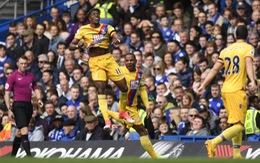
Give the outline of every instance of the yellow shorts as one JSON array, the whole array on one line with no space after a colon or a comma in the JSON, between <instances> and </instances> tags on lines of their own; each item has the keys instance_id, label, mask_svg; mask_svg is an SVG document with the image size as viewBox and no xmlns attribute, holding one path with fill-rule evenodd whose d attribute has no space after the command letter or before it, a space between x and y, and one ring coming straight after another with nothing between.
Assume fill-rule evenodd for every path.
<instances>
[{"instance_id":1,"label":"yellow shorts","mask_svg":"<svg viewBox=\"0 0 260 163\"><path fill-rule=\"evenodd\" d=\"M139 115L137 109L137 107L134 107L126 106L125 112L129 113L132 118L134 121L133 125L139 125L143 124L142 121L142 120Z\"/></svg>"},{"instance_id":2,"label":"yellow shorts","mask_svg":"<svg viewBox=\"0 0 260 163\"><path fill-rule=\"evenodd\" d=\"M107 79L108 78L112 80L113 81L119 81L123 79L124 77L124 75L120 72L119 67L119 66L116 62L113 57L110 53L109 53L100 56L90 57L89 61L89 65L92 76L93 81L106 81Z\"/></svg>"},{"instance_id":3,"label":"yellow shorts","mask_svg":"<svg viewBox=\"0 0 260 163\"><path fill-rule=\"evenodd\" d=\"M245 117L247 109L247 99L245 91L241 91L243 90L232 93L226 93L222 92L222 96L223 102L227 112L228 116L228 123L230 124L234 124L239 122L243 124L244 124L245 120Z\"/></svg>"}]
</instances>

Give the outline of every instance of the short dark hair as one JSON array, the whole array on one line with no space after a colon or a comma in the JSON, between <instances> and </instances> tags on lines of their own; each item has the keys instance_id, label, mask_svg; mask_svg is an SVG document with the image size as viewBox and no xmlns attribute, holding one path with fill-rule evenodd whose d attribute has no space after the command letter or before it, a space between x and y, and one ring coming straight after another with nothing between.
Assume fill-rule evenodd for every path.
<instances>
[{"instance_id":1,"label":"short dark hair","mask_svg":"<svg viewBox=\"0 0 260 163\"><path fill-rule=\"evenodd\" d=\"M15 34L10 32L9 31L6 35L6 39L8 36L14 36L12 37L16 38Z\"/></svg>"},{"instance_id":2,"label":"short dark hair","mask_svg":"<svg viewBox=\"0 0 260 163\"><path fill-rule=\"evenodd\" d=\"M60 41L57 45L57 49L60 45L64 45L65 47L66 49L66 46L67 48L66 43Z\"/></svg>"},{"instance_id":3,"label":"short dark hair","mask_svg":"<svg viewBox=\"0 0 260 163\"><path fill-rule=\"evenodd\" d=\"M236 30L236 39L241 39L246 40L248 35L248 31L246 26L242 25L239 25Z\"/></svg>"},{"instance_id":4,"label":"short dark hair","mask_svg":"<svg viewBox=\"0 0 260 163\"><path fill-rule=\"evenodd\" d=\"M50 104L54 106L54 102L53 104L52 100L48 100L46 101L44 106L46 107L46 105Z\"/></svg>"},{"instance_id":5,"label":"short dark hair","mask_svg":"<svg viewBox=\"0 0 260 163\"><path fill-rule=\"evenodd\" d=\"M90 15L93 11L98 11L100 13L102 12L97 8L92 8L89 12L88 10L87 17L88 19Z\"/></svg>"},{"instance_id":6,"label":"short dark hair","mask_svg":"<svg viewBox=\"0 0 260 163\"><path fill-rule=\"evenodd\" d=\"M75 65L73 69L73 71L76 70L80 70L80 71L83 75L84 71L83 68L81 66L77 65Z\"/></svg>"},{"instance_id":7,"label":"short dark hair","mask_svg":"<svg viewBox=\"0 0 260 163\"><path fill-rule=\"evenodd\" d=\"M53 76L53 70L44 70L43 73L47 73L51 76Z\"/></svg>"},{"instance_id":8,"label":"short dark hair","mask_svg":"<svg viewBox=\"0 0 260 163\"><path fill-rule=\"evenodd\" d=\"M19 61L19 59L29 60L28 59L25 55L20 55L22 56L18 57L17 61Z\"/></svg>"},{"instance_id":9,"label":"short dark hair","mask_svg":"<svg viewBox=\"0 0 260 163\"><path fill-rule=\"evenodd\" d=\"M37 23L36 26L39 25L43 27L45 32L46 28L46 25L43 23Z\"/></svg>"},{"instance_id":10,"label":"short dark hair","mask_svg":"<svg viewBox=\"0 0 260 163\"><path fill-rule=\"evenodd\" d=\"M129 56L133 56L135 60L136 58L136 57L133 53L129 53L125 55L125 57Z\"/></svg>"}]
</instances>

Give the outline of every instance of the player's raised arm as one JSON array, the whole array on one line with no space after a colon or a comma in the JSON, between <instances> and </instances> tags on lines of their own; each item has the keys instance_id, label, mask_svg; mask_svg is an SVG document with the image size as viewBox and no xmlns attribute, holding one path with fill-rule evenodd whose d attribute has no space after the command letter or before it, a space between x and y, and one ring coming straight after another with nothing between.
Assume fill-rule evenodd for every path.
<instances>
[{"instance_id":1,"label":"player's raised arm","mask_svg":"<svg viewBox=\"0 0 260 163\"><path fill-rule=\"evenodd\" d=\"M202 96L201 95L203 94L204 90L206 87L212 80L216 75L221 68L223 67L222 63L216 62L213 67L208 74L206 78L199 88L198 89L198 95Z\"/></svg>"}]
</instances>

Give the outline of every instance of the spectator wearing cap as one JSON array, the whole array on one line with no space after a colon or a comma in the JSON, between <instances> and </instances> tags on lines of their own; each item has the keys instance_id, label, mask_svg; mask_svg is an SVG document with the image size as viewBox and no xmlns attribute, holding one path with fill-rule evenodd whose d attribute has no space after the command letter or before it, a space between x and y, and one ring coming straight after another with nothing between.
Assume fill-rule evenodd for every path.
<instances>
[{"instance_id":1,"label":"spectator wearing cap","mask_svg":"<svg viewBox=\"0 0 260 163\"><path fill-rule=\"evenodd\" d=\"M60 115L56 115L53 120L54 124L54 126L53 130L50 131L48 135L48 137L50 141L60 141L61 137L63 137L65 134L63 128L63 123L62 125L64 118Z\"/></svg>"},{"instance_id":2,"label":"spectator wearing cap","mask_svg":"<svg viewBox=\"0 0 260 163\"><path fill-rule=\"evenodd\" d=\"M173 57L175 62L177 62L178 58L183 57L188 55L183 51L182 50L178 41L174 40L170 40L167 44L167 52L171 53Z\"/></svg>"},{"instance_id":3,"label":"spectator wearing cap","mask_svg":"<svg viewBox=\"0 0 260 163\"><path fill-rule=\"evenodd\" d=\"M29 123L28 128L29 132L28 133L28 137L29 141L44 141L44 138L43 129L42 125L36 126L36 122L34 118L31 118L31 119Z\"/></svg>"},{"instance_id":4,"label":"spectator wearing cap","mask_svg":"<svg viewBox=\"0 0 260 163\"><path fill-rule=\"evenodd\" d=\"M69 119L63 122L63 124L64 135L62 135L62 138L61 136L60 141L70 141L74 140L77 134L77 130L78 131L75 126L75 121L71 119Z\"/></svg>"},{"instance_id":5,"label":"spectator wearing cap","mask_svg":"<svg viewBox=\"0 0 260 163\"><path fill-rule=\"evenodd\" d=\"M210 133L214 134L214 132L216 132L218 118L213 111L208 109L208 107L202 104L201 104L197 106L197 110L198 110L200 116L204 118L204 119L209 125Z\"/></svg>"},{"instance_id":6,"label":"spectator wearing cap","mask_svg":"<svg viewBox=\"0 0 260 163\"><path fill-rule=\"evenodd\" d=\"M238 2L236 6L236 13L238 17L239 18L240 18L244 19L247 23L248 25L250 22L250 16L252 12L252 10L251 6L246 6L246 3L244 2Z\"/></svg>"},{"instance_id":7,"label":"spectator wearing cap","mask_svg":"<svg viewBox=\"0 0 260 163\"><path fill-rule=\"evenodd\" d=\"M98 125L98 121L97 117L96 117L92 115L89 115L84 118L86 124L85 128L80 131L77 135L75 140L89 141L92 140L103 140L112 139L108 136L109 134L110 133L105 133L103 129Z\"/></svg>"},{"instance_id":8,"label":"spectator wearing cap","mask_svg":"<svg viewBox=\"0 0 260 163\"><path fill-rule=\"evenodd\" d=\"M24 54L27 50L31 50L33 53L36 59L40 54L42 54L44 52L43 47L43 45L37 41L34 37L34 31L31 29L27 29L22 32L23 42L23 43L20 47L23 53Z\"/></svg>"}]
</instances>

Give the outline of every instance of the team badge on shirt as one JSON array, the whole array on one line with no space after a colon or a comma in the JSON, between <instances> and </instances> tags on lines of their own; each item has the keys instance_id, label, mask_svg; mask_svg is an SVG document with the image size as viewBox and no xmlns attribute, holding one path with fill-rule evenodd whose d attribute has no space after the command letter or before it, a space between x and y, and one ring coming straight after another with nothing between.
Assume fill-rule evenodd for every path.
<instances>
[{"instance_id":1,"label":"team badge on shirt","mask_svg":"<svg viewBox=\"0 0 260 163\"><path fill-rule=\"evenodd\" d=\"M250 50L250 53L253 57L254 55L254 50Z\"/></svg>"},{"instance_id":2,"label":"team badge on shirt","mask_svg":"<svg viewBox=\"0 0 260 163\"><path fill-rule=\"evenodd\" d=\"M130 89L133 90L138 89L139 83L139 81L137 80L131 80L130 83Z\"/></svg>"}]
</instances>

